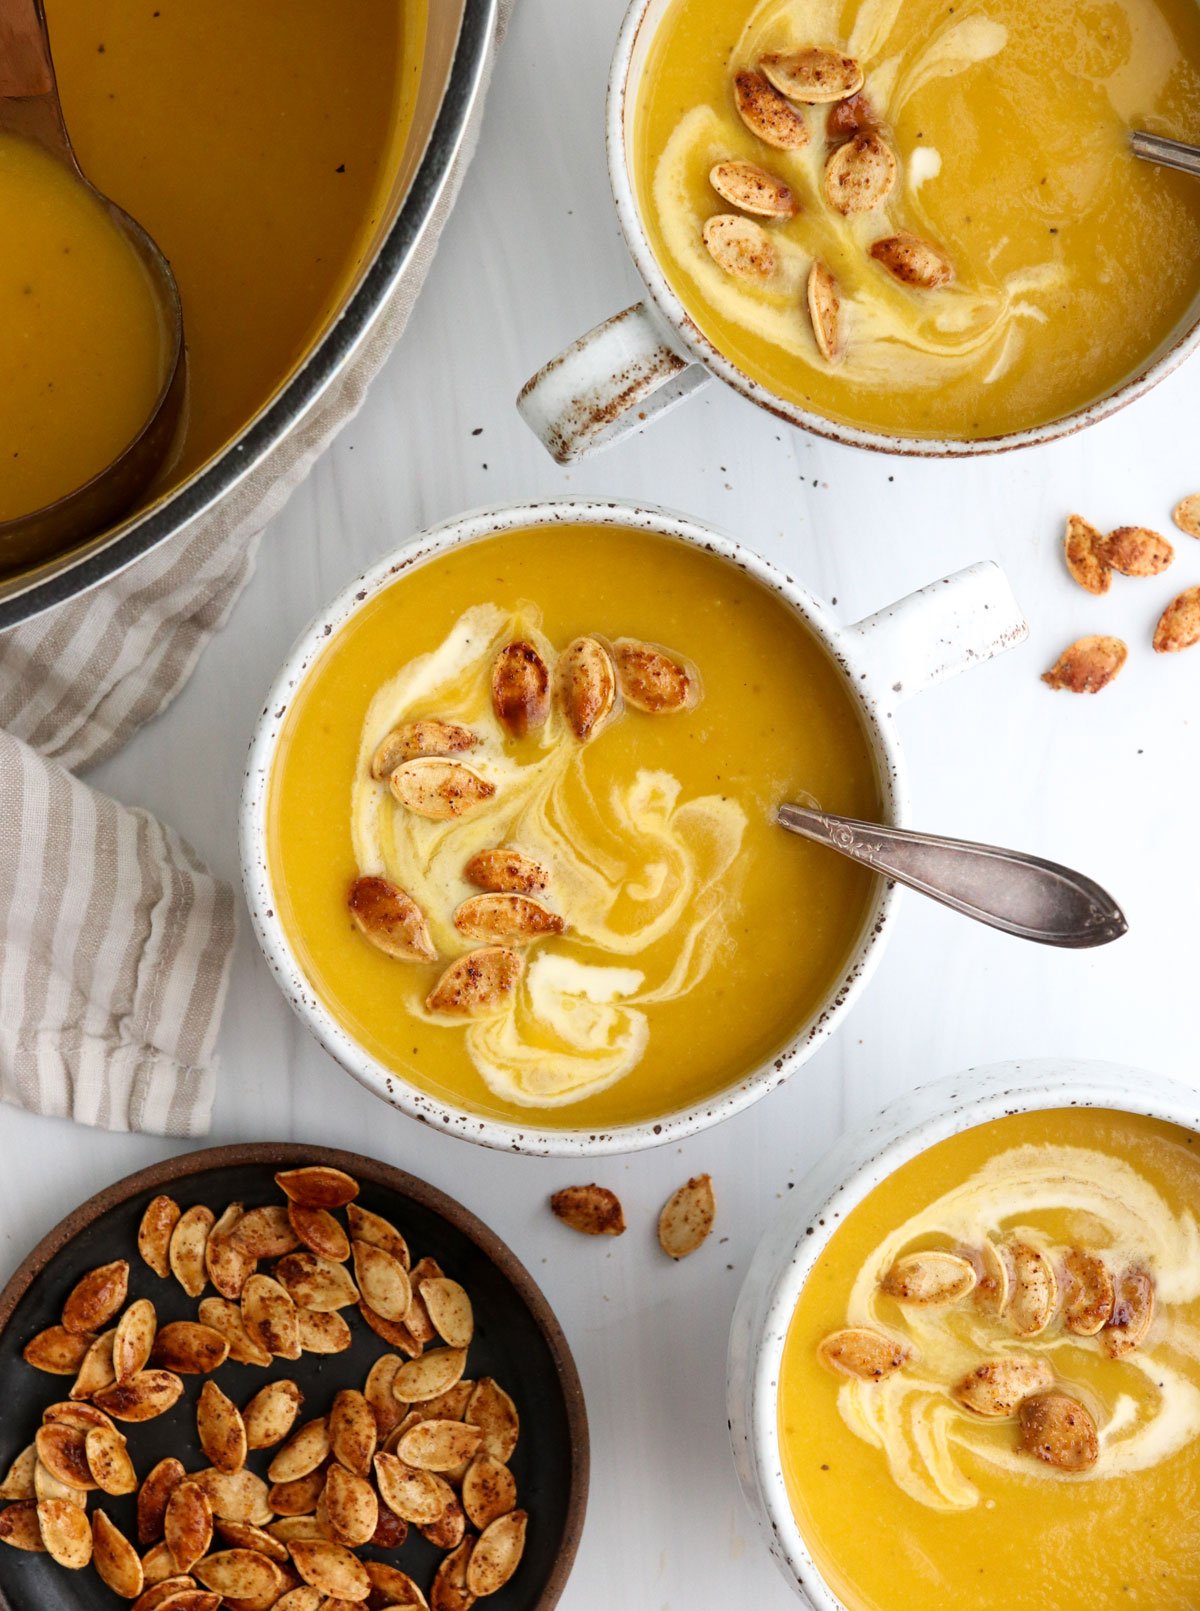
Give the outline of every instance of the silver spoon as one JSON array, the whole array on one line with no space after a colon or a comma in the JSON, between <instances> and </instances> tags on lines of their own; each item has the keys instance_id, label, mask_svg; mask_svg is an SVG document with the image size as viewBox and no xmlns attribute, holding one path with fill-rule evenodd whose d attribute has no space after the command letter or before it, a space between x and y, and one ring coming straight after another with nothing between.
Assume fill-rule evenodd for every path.
<instances>
[{"instance_id":1,"label":"silver spoon","mask_svg":"<svg viewBox=\"0 0 1200 1611\"><path fill-rule=\"evenodd\" d=\"M814 806L786 804L778 809L778 821L785 829L832 848L888 878L916 890L965 915L1010 934L1044 944L1067 948L1090 948L1121 938L1129 925L1113 898L1092 880L1061 865L1037 857L990 846L919 833L825 813Z\"/></svg>"},{"instance_id":2,"label":"silver spoon","mask_svg":"<svg viewBox=\"0 0 1200 1611\"><path fill-rule=\"evenodd\" d=\"M1146 160L1200 177L1200 147L1195 146L1137 129L1130 134L1130 147L1135 155Z\"/></svg>"}]
</instances>

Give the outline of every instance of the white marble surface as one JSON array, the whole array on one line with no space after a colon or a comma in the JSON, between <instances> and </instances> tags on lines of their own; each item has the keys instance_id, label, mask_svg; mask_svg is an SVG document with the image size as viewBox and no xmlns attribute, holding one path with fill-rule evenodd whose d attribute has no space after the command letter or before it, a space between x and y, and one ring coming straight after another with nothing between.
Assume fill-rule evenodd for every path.
<instances>
[{"instance_id":1,"label":"white marble surface","mask_svg":"<svg viewBox=\"0 0 1200 1611\"><path fill-rule=\"evenodd\" d=\"M548 1192L593 1171L485 1153L411 1123L358 1088L311 1042L278 994L244 924L220 1047L223 1064L212 1141L294 1136L374 1152L458 1195L508 1239L545 1287L575 1350L589 1400L594 1460L591 1511L565 1611L629 1604L645 1611L783 1610L793 1603L744 1514L728 1458L723 1401L724 1340L739 1281L767 1218L833 1137L908 1086L974 1063L1041 1054L1118 1059L1200 1083L1195 1054L1199 656L1154 657L1148 643L1157 612L1177 588L1200 582L1200 544L1182 536L1168 577L1118 583L1106 600L1089 599L1066 579L1057 552L1063 514L1077 506L1099 524L1166 524L1175 499L1200 487L1200 365L1177 375L1133 410L1057 447L972 463L909 463L854 453L801 435L716 387L623 447L567 472L552 465L511 405L519 384L547 355L637 294L608 198L600 128L607 60L624 0L519 0L477 159L411 328L363 410L267 534L257 572L230 625L173 709L96 776L98 784L173 821L225 877L237 879L235 820L243 756L261 696L298 629L356 571L424 526L474 505L573 492L655 500L717 523L790 568L850 619L979 556L1001 560L1033 624L1028 645L919 699L900 715L911 764L914 821L931 829L1006 843L1074 862L1109 886L1126 907L1131 934L1101 953L1051 953L978 929L912 897L866 999L795 1081L754 1109L681 1147L602 1164L594 1173L623 1195L631 1229L621 1241L589 1243L558 1227L544 1206ZM163 1140L98 1134L0 1109L0 1274L77 1201L116 1177L176 1149ZM691 1172L711 1170L719 1198L718 1234L693 1260L670 1267L657 1252L651 1229L662 1199ZM1125 633L1132 649L1122 679L1096 700L1051 694L1037 676L1072 636L1095 630Z\"/></svg>"}]
</instances>

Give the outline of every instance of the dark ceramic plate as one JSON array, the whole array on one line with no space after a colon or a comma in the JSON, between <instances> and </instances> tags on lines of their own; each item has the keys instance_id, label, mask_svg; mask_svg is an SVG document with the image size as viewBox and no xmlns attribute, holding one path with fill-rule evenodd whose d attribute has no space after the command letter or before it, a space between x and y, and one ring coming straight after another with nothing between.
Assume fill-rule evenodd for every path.
<instances>
[{"instance_id":1,"label":"dark ceramic plate","mask_svg":"<svg viewBox=\"0 0 1200 1611\"><path fill-rule=\"evenodd\" d=\"M116 1183L75 1210L32 1251L0 1296L0 1473L33 1438L46 1405L67 1396L73 1378L50 1376L25 1364L20 1351L32 1335L58 1321L66 1295L87 1270L122 1256L130 1261L130 1298L152 1299L160 1322L196 1317L197 1305L173 1279L158 1278L139 1258L135 1242L141 1216L151 1197L166 1191L184 1208L203 1201L218 1215L229 1202L283 1202L271 1175L277 1168L317 1162L345 1169L360 1182L359 1204L392 1220L408 1239L414 1259L429 1254L466 1288L473 1301L477 1327L468 1358L469 1376L493 1375L512 1396L521 1416L521 1435L510 1465L530 1520L525 1556L508 1586L482 1604L496 1611L551 1611L570 1573L583 1522L588 1484L588 1431L581 1386L568 1345L542 1293L506 1245L458 1203L422 1182L379 1161L327 1149L266 1143L200 1151L166 1161ZM306 1395L301 1420L325 1412L340 1386L361 1387L372 1362L389 1348L349 1309L352 1348L335 1356L304 1354L299 1361L275 1360L269 1369L227 1363L215 1378L239 1406L269 1380L292 1377ZM69 1572L43 1556L0 1545L0 1607L5 1611L113 1611L123 1604L91 1569ZM195 1403L204 1377L186 1376L184 1395L170 1412L145 1424L122 1425L139 1479L170 1453L192 1471L208 1464L195 1437ZM441 1555L414 1530L399 1551L362 1550L363 1557L391 1561L428 1590ZM127 1536L135 1538L134 1499L91 1495L89 1510L101 1504ZM252 1451L247 1464L263 1476L273 1450Z\"/></svg>"}]
</instances>

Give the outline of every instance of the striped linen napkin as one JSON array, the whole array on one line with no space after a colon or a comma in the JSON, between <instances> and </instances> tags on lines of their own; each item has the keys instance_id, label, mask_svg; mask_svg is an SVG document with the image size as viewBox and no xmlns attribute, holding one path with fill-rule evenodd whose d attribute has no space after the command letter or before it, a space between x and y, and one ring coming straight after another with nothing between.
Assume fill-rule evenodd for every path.
<instances>
[{"instance_id":1,"label":"striped linen napkin","mask_svg":"<svg viewBox=\"0 0 1200 1611\"><path fill-rule=\"evenodd\" d=\"M234 897L179 836L147 814L100 795L71 775L112 754L180 692L208 640L225 622L252 572L258 537L336 433L357 411L371 382L407 323L478 138L485 94L480 92L454 169L407 270L348 367L304 420L223 503L108 584L0 635L0 935L0 1099L27 1109L105 1128L188 1137L207 1133L215 1085L215 1047L235 937ZM514 0L500 0L498 45Z\"/></svg>"}]
</instances>

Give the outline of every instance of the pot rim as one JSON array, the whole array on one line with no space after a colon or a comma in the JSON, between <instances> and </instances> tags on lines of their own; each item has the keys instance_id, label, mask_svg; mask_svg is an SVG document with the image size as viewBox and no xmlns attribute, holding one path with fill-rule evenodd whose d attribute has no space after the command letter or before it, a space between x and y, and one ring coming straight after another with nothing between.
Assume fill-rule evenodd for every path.
<instances>
[{"instance_id":1,"label":"pot rim","mask_svg":"<svg viewBox=\"0 0 1200 1611\"><path fill-rule=\"evenodd\" d=\"M382 305L410 264L446 184L479 90L495 34L498 0L463 0L463 20L442 99L422 156L391 227L353 293L304 360L248 424L210 460L160 502L79 550L77 556L48 562L54 568L44 575L35 574L0 600L0 632L106 582L206 513L255 469L285 435L313 407L367 335Z\"/></svg>"},{"instance_id":2,"label":"pot rim","mask_svg":"<svg viewBox=\"0 0 1200 1611\"><path fill-rule=\"evenodd\" d=\"M850 1130L803 1180L779 1220L796 1229L783 1256L774 1244L752 1345L749 1417L744 1428L758 1494L777 1558L791 1584L815 1611L846 1611L813 1560L790 1504L783 1476L778 1423L778 1389L788 1328L805 1281L841 1224L872 1190L899 1168L945 1139L1007 1115L1079 1107L1149 1116L1194 1132L1200 1131L1200 1092L1174 1079L1120 1064L1047 1058L988 1064L935 1080L889 1102L870 1122ZM744 1402L738 1368L731 1354L729 1377L730 1425L736 1430ZM752 1268L739 1308L759 1273ZM769 1230L760 1247L774 1241Z\"/></svg>"},{"instance_id":3,"label":"pot rim","mask_svg":"<svg viewBox=\"0 0 1200 1611\"><path fill-rule=\"evenodd\" d=\"M680 1140L736 1114L784 1082L832 1032L872 977L888 938L900 891L882 879L864 918L858 942L823 1004L780 1050L709 1099L652 1120L629 1123L606 1130L539 1128L534 1107L528 1124L494 1118L437 1100L370 1055L342 1026L308 980L283 929L270 875L266 821L273 761L293 695L352 614L408 570L451 547L527 526L608 524L686 542L740 568L784 601L814 632L844 677L875 754L885 819L902 827L909 817L906 772L893 717L853 636L812 594L752 550L700 522L650 504L565 498L476 509L433 527L377 562L340 592L301 632L267 695L250 743L239 814L243 888L257 940L281 990L312 1034L342 1068L392 1106L439 1129L500 1150L538 1156L600 1156L631 1152Z\"/></svg>"},{"instance_id":4,"label":"pot rim","mask_svg":"<svg viewBox=\"0 0 1200 1611\"><path fill-rule=\"evenodd\" d=\"M655 0L630 0L620 27L609 75L605 117L607 162L615 208L628 250L648 294L653 312L690 357L747 399L787 423L832 442L904 458L975 458L1055 442L1108 418L1146 394L1184 362L1200 345L1200 292L1189 315L1128 378L1091 403L1037 426L974 439L907 436L841 422L793 403L751 377L723 353L696 324L659 265L643 225L635 187L626 160L625 127L634 50Z\"/></svg>"}]
</instances>

